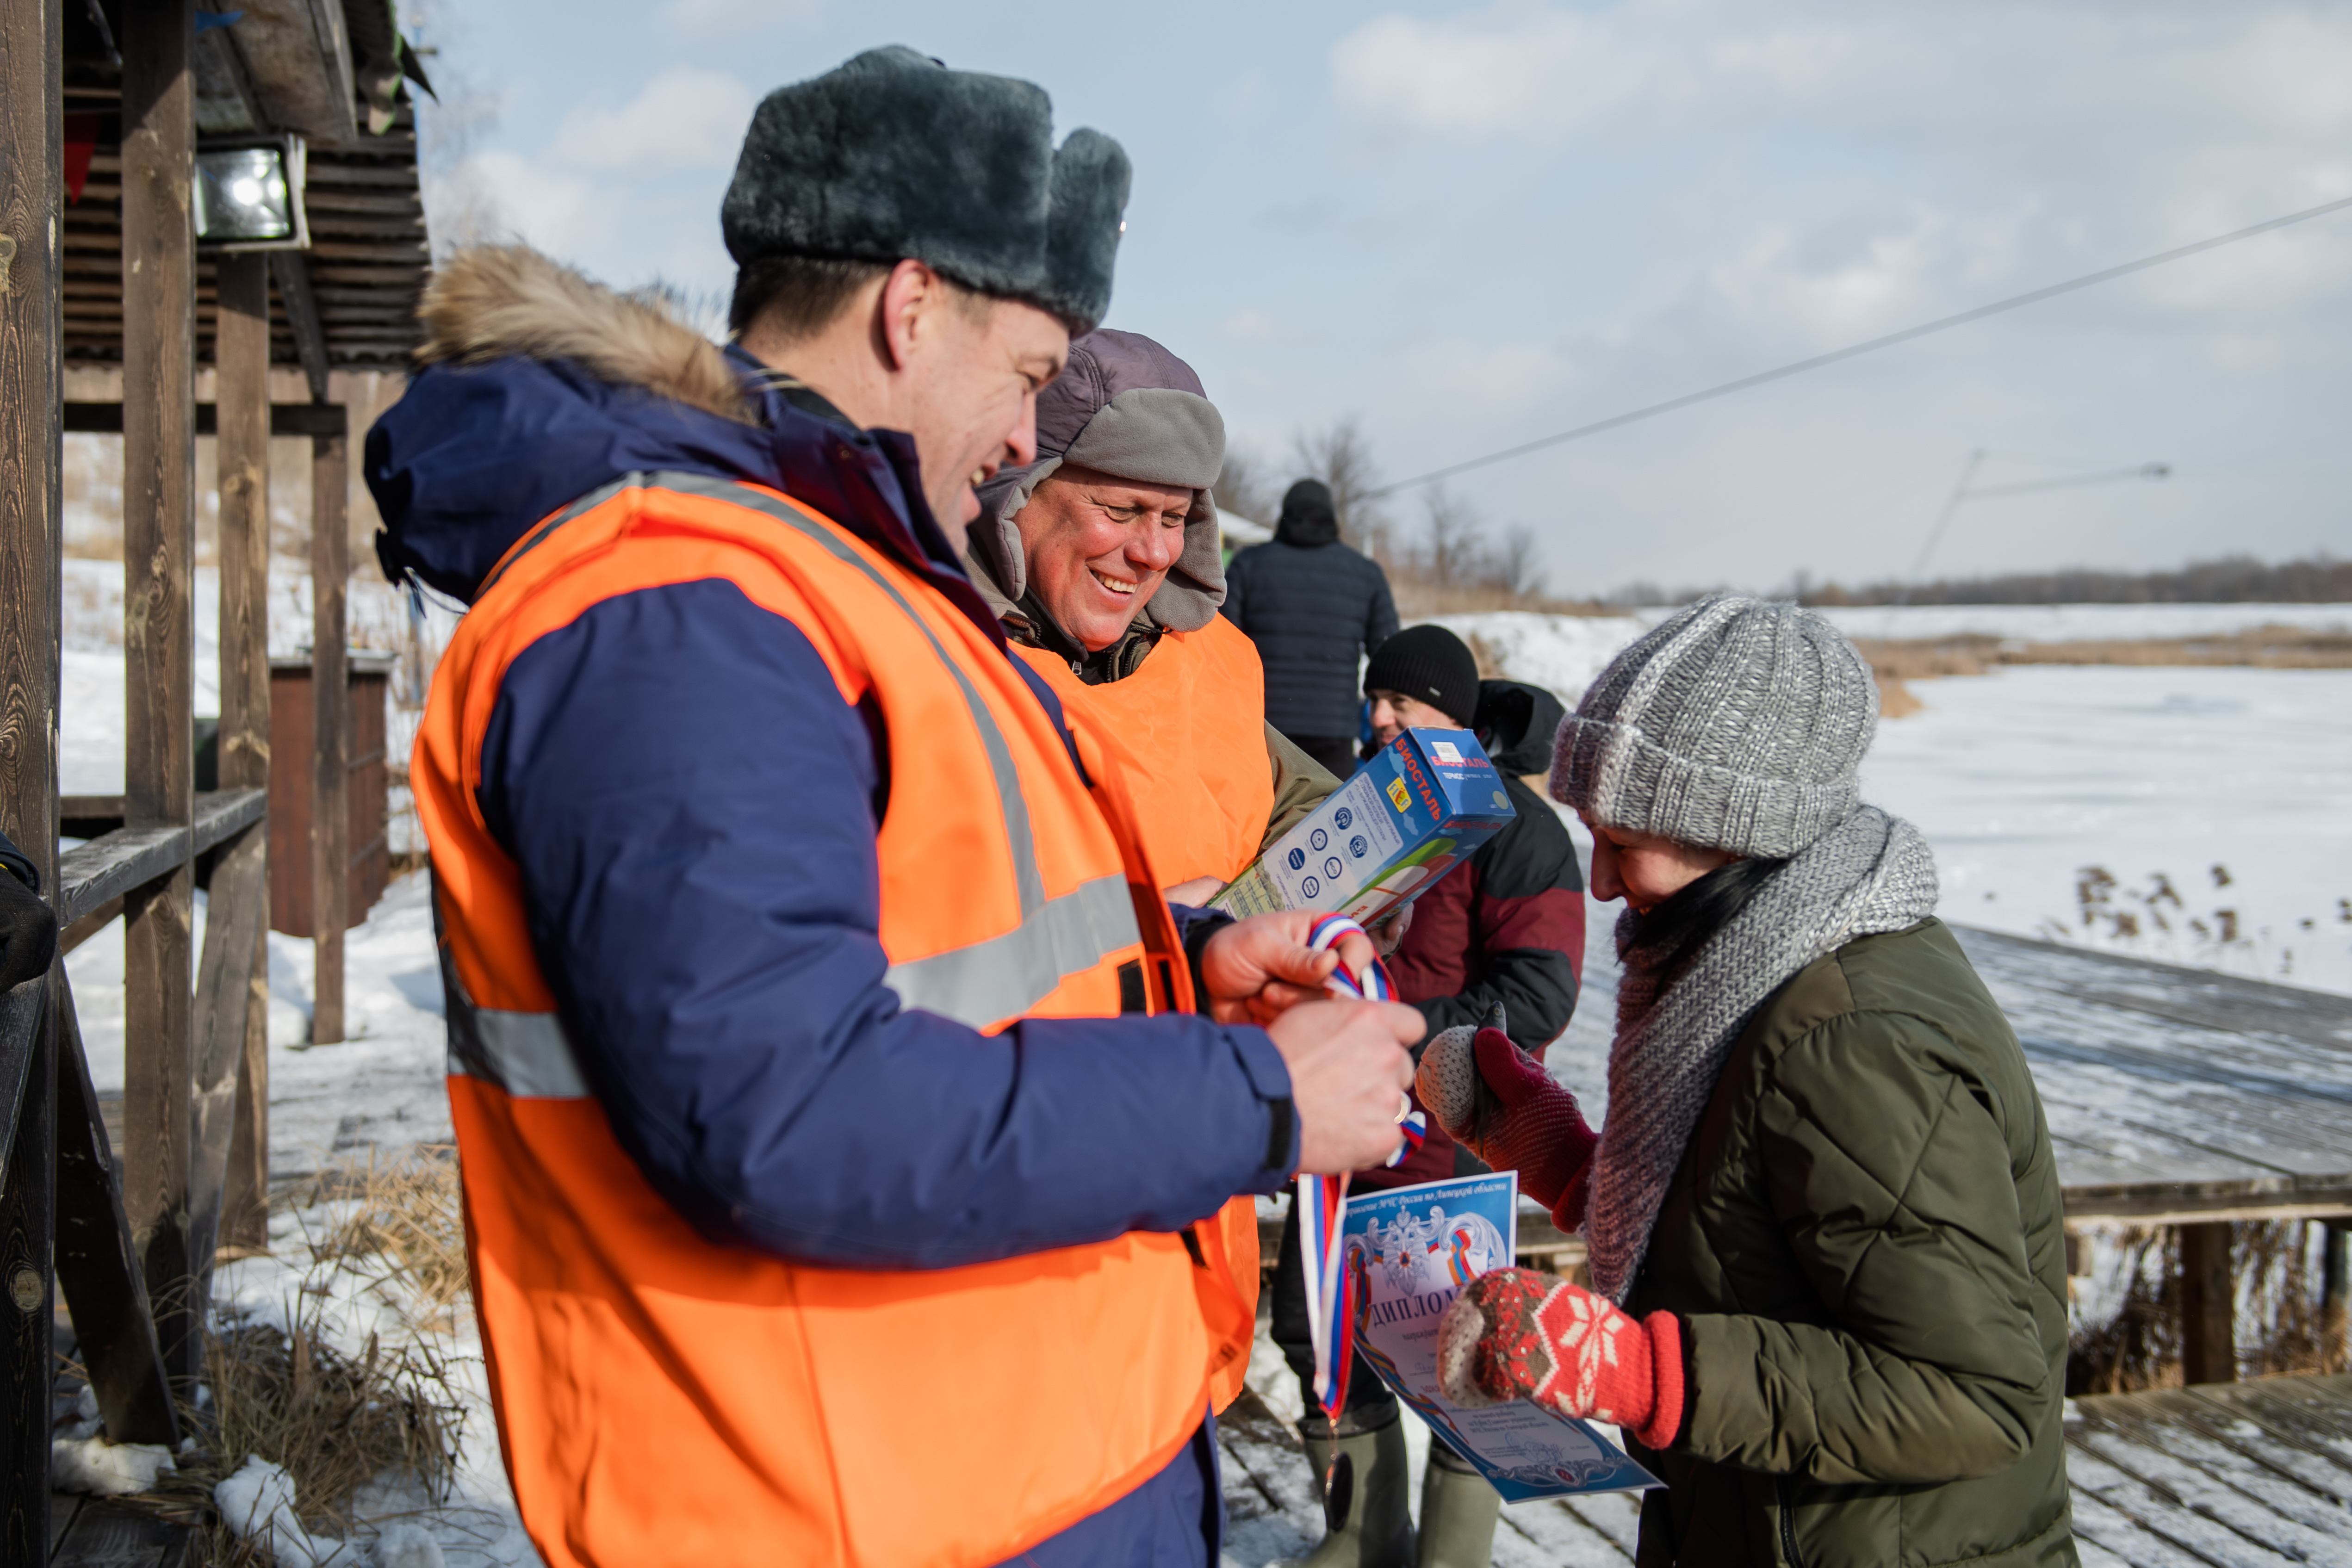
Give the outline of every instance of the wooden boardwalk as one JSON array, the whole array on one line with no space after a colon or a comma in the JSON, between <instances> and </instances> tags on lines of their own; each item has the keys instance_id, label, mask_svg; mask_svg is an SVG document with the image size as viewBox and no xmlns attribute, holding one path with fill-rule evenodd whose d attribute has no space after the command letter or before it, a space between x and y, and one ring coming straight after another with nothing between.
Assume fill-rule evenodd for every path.
<instances>
[{"instance_id":1,"label":"wooden boardwalk","mask_svg":"<svg viewBox=\"0 0 2352 1568\"><path fill-rule=\"evenodd\" d=\"M2081 1399L2071 1404L2067 1431L2076 1531L2085 1568L2352 1568L2352 1375L2282 1378Z\"/></svg>"},{"instance_id":2,"label":"wooden boardwalk","mask_svg":"<svg viewBox=\"0 0 2352 1568\"><path fill-rule=\"evenodd\" d=\"M2352 1376L2282 1378L2070 1401L2066 1431L2078 1549L2084 1568L2352 1568ZM1321 1534L1319 1492L1290 1428L1247 1393L1219 1426L1229 1519L1226 1561L1249 1568L1307 1549ZM1504 1511L1493 1560L1498 1568L1622 1568L1632 1561L1637 1503L1622 1495L1512 1506Z\"/></svg>"},{"instance_id":3,"label":"wooden boardwalk","mask_svg":"<svg viewBox=\"0 0 2352 1568\"><path fill-rule=\"evenodd\" d=\"M2108 1218L2191 1223L2233 1218L2317 1217L2352 1212L2352 998L1960 927L1961 942L2021 1038L2047 1110L2071 1218Z\"/></svg>"},{"instance_id":4,"label":"wooden boardwalk","mask_svg":"<svg viewBox=\"0 0 2352 1568\"><path fill-rule=\"evenodd\" d=\"M52 1496L50 1507L50 1568L177 1568L189 1558L194 1534L187 1527L165 1522L147 1513L100 1500L59 1493Z\"/></svg>"}]
</instances>

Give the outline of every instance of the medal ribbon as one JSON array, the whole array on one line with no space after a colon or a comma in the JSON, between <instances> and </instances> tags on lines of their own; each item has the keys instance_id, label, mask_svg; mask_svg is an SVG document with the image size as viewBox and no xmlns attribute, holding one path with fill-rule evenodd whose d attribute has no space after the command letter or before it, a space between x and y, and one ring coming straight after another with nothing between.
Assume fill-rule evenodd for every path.
<instances>
[{"instance_id":1,"label":"medal ribbon","mask_svg":"<svg viewBox=\"0 0 2352 1568\"><path fill-rule=\"evenodd\" d=\"M1344 1265L1340 1243L1340 1218L1349 1177L1302 1174L1296 1178L1300 1241L1315 1364L1314 1389L1326 1415L1335 1422L1345 1406L1352 1362L1352 1329L1357 1305L1357 1280ZM1377 957L1361 975L1352 974L1341 964L1325 981L1334 996L1381 1001L1393 1000L1393 985ZM1406 1099L1398 1117L1403 1141L1386 1163L1393 1167L1421 1145L1426 1135L1426 1117ZM1309 930L1308 945L1317 950L1327 950L1349 935L1363 932L1355 920L1335 914L1319 917Z\"/></svg>"}]
</instances>

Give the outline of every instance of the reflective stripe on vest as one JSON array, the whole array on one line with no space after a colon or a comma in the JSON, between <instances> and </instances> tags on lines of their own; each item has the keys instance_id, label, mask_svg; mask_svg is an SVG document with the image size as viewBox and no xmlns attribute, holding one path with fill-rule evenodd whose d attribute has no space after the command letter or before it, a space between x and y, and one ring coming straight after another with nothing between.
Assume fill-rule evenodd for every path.
<instances>
[{"instance_id":1,"label":"reflective stripe on vest","mask_svg":"<svg viewBox=\"0 0 2352 1568\"><path fill-rule=\"evenodd\" d=\"M446 943L436 944L445 990L448 1074L489 1082L518 1098L583 1099L591 1093L557 1014L479 1009L466 988ZM439 899L435 899L436 927L439 920Z\"/></svg>"},{"instance_id":2,"label":"reflective stripe on vest","mask_svg":"<svg viewBox=\"0 0 2352 1568\"><path fill-rule=\"evenodd\" d=\"M929 1010L976 1029L1018 1015L1056 988L1066 976L1085 972L1108 955L1142 940L1125 877L1097 878L1051 900L1045 895L1027 805L1006 738L972 682L894 584L838 535L778 498L724 479L667 471L631 474L595 491L543 523L485 582L483 592L518 559L572 519L633 488L652 488L705 497L752 510L790 527L865 576L903 612L957 683L984 746L992 770L1020 904L1021 924L1013 930L974 945L888 966L884 981L906 1008ZM546 1059L550 1042L534 1040L525 1052L535 1060ZM520 1037L515 1031L486 1025L482 1034ZM552 1043L569 1063L569 1051L558 1033ZM582 1082L572 1067L569 1082Z\"/></svg>"}]
</instances>

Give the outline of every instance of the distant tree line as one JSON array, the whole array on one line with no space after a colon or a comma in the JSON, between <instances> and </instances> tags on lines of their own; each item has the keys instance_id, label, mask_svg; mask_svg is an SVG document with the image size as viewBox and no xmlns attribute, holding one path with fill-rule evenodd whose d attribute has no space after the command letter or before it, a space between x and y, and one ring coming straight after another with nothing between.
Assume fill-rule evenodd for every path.
<instances>
[{"instance_id":1,"label":"distant tree line","mask_svg":"<svg viewBox=\"0 0 2352 1568\"><path fill-rule=\"evenodd\" d=\"M1848 589L1833 582L1816 588L1799 582L1797 596L1807 604L1832 606L1897 604L2201 603L2236 602L2334 603L2352 601L2352 560L2335 559L2324 552L2306 559L2271 564L2244 554L2189 563L2176 570L2133 573L2080 568L1906 584L1890 580Z\"/></svg>"}]
</instances>

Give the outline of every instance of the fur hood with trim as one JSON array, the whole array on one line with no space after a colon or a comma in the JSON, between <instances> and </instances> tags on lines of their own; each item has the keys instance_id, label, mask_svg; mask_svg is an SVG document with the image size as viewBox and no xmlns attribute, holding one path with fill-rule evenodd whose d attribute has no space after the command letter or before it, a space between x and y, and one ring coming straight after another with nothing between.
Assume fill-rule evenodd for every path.
<instances>
[{"instance_id":1,"label":"fur hood with trim","mask_svg":"<svg viewBox=\"0 0 2352 1568\"><path fill-rule=\"evenodd\" d=\"M788 403L780 392L791 382L709 341L656 297L614 292L525 246L463 250L436 270L419 309L427 332L421 370L402 399L367 433L363 472L385 522L376 545L386 576L396 583L410 577L467 603L494 566L533 525L583 496L633 473L679 472L759 484L787 493L928 573L971 612L986 613L927 508L911 438L898 432L861 430Z\"/></svg>"}]
</instances>

